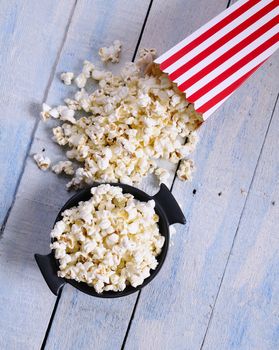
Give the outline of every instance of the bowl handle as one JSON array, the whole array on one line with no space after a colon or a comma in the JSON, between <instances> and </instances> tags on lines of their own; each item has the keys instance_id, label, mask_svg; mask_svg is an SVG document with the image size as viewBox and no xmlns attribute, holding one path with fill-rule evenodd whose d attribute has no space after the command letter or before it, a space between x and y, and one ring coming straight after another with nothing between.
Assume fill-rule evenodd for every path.
<instances>
[{"instance_id":1,"label":"bowl handle","mask_svg":"<svg viewBox=\"0 0 279 350\"><path fill-rule=\"evenodd\" d=\"M160 205L163 209L168 219L170 225L175 223L179 223L183 224L187 223L184 215L180 207L172 194L169 190L166 185L162 184L161 184L159 192L155 195L153 197L155 201L159 202Z\"/></svg>"},{"instance_id":2,"label":"bowl handle","mask_svg":"<svg viewBox=\"0 0 279 350\"><path fill-rule=\"evenodd\" d=\"M46 255L35 254L34 256L36 261L43 276L48 286L53 293L57 296L59 292L64 285L65 281L57 276L57 267L53 256L51 252L50 254Z\"/></svg>"}]
</instances>

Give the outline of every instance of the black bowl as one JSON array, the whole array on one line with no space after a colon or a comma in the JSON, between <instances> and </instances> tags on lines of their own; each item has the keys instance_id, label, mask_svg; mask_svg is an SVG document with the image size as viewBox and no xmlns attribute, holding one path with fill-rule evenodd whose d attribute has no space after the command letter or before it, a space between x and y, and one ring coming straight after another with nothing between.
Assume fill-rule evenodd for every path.
<instances>
[{"instance_id":1,"label":"black bowl","mask_svg":"<svg viewBox=\"0 0 279 350\"><path fill-rule=\"evenodd\" d=\"M57 272L59 269L59 265L58 260L55 259L53 251L47 255L43 255L35 254L35 258L38 265L45 280L52 292L57 295L66 282L85 293L96 297L111 298L126 296L139 290L148 284L159 272L165 260L169 245L169 225L176 223L186 224L185 218L180 208L172 194L164 184L161 185L158 193L154 196L150 196L144 192L134 187L123 184L117 183L109 185L122 187L124 193L130 193L137 199L143 202L146 202L152 199L155 201L155 211L159 218L159 231L165 238L165 242L161 252L157 257L158 263L156 269L150 271L150 276L144 280L143 284L137 287L127 286L123 291L117 292L109 291L101 293L97 293L93 287L91 287L85 283L76 281L71 279L64 279L57 276ZM61 215L63 211L77 205L81 201L86 201L90 199L92 195L90 191L92 187L100 186L100 183L94 183L91 187L80 191L68 200L59 213L54 223L62 219Z\"/></svg>"}]
</instances>

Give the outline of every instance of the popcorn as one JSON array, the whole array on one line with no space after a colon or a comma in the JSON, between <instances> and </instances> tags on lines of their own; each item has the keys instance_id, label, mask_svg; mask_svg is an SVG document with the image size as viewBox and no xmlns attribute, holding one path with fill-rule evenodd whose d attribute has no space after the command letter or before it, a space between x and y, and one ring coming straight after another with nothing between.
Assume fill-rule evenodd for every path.
<instances>
[{"instance_id":1,"label":"popcorn","mask_svg":"<svg viewBox=\"0 0 279 350\"><path fill-rule=\"evenodd\" d=\"M78 88L84 88L86 84L87 80L86 74L82 72L83 73L81 73L75 78L75 82Z\"/></svg>"},{"instance_id":2,"label":"popcorn","mask_svg":"<svg viewBox=\"0 0 279 350\"><path fill-rule=\"evenodd\" d=\"M56 109L59 111L60 116L60 120L69 122L73 124L76 124L76 119L74 117L75 111L71 109L66 106L60 106Z\"/></svg>"},{"instance_id":3,"label":"popcorn","mask_svg":"<svg viewBox=\"0 0 279 350\"><path fill-rule=\"evenodd\" d=\"M170 175L168 171L165 169L161 168L157 168L155 171L155 175L156 175L159 181L159 184L163 183L167 183L168 180Z\"/></svg>"},{"instance_id":4,"label":"popcorn","mask_svg":"<svg viewBox=\"0 0 279 350\"><path fill-rule=\"evenodd\" d=\"M37 153L36 155L35 153L33 157L37 164L37 165L41 170L46 171L49 167L51 163L50 159L41 153Z\"/></svg>"},{"instance_id":5,"label":"popcorn","mask_svg":"<svg viewBox=\"0 0 279 350\"><path fill-rule=\"evenodd\" d=\"M42 114L44 119L52 117L58 118L65 123L53 129L53 140L62 146L67 146L66 155L69 159L78 161L80 164L66 188L79 188L85 185L89 185L96 181L101 182L122 182L128 184L138 184L144 177L154 173L158 178L160 183L168 181L169 175L166 169L158 168L156 163L160 158L176 164L187 156L194 150L197 140L195 131L201 122L200 116L196 113L192 105L187 102L183 93L169 80L167 75L156 68L152 62L156 53L156 49L141 49L137 63L127 63L120 71L119 75L96 68L94 64L84 60L82 72L75 79L79 89L73 97L65 100L66 106L59 106L53 109L44 104ZM85 90L85 85L88 79L98 82L98 89L90 93ZM113 49L101 50L102 56L110 55ZM75 111L80 111L83 116L78 119L75 118ZM148 66L148 75L144 70Z\"/></svg>"},{"instance_id":6,"label":"popcorn","mask_svg":"<svg viewBox=\"0 0 279 350\"><path fill-rule=\"evenodd\" d=\"M50 117L49 112L51 109L51 107L45 103L43 103L42 106L42 110L40 114L43 120L44 121L48 120Z\"/></svg>"},{"instance_id":7,"label":"popcorn","mask_svg":"<svg viewBox=\"0 0 279 350\"><path fill-rule=\"evenodd\" d=\"M64 172L67 175L73 175L75 171L74 170L73 163L70 161L59 161L58 163L53 166L52 167L52 171L57 174L60 174Z\"/></svg>"},{"instance_id":8,"label":"popcorn","mask_svg":"<svg viewBox=\"0 0 279 350\"><path fill-rule=\"evenodd\" d=\"M68 143L68 139L65 136L63 129L59 126L52 129L53 133L53 140L59 144L59 145L63 146L67 144Z\"/></svg>"},{"instance_id":9,"label":"popcorn","mask_svg":"<svg viewBox=\"0 0 279 350\"><path fill-rule=\"evenodd\" d=\"M78 101L68 98L67 97L64 101L70 109L74 110L75 111L76 111L81 109L81 107Z\"/></svg>"},{"instance_id":10,"label":"popcorn","mask_svg":"<svg viewBox=\"0 0 279 350\"><path fill-rule=\"evenodd\" d=\"M107 47L103 47L99 49L99 54L101 58L102 61L106 63L110 61L113 63L118 63L119 61L119 56L121 49L122 44L121 43L119 40L115 40L111 46Z\"/></svg>"},{"instance_id":11,"label":"popcorn","mask_svg":"<svg viewBox=\"0 0 279 350\"><path fill-rule=\"evenodd\" d=\"M95 68L94 64L89 61L85 60L83 64L83 67L82 72L88 80L89 77L90 78L91 75Z\"/></svg>"},{"instance_id":12,"label":"popcorn","mask_svg":"<svg viewBox=\"0 0 279 350\"><path fill-rule=\"evenodd\" d=\"M43 121L47 121L51 117L56 119L59 118L59 113L57 109L56 108L52 108L48 105L45 103L43 103L42 107L43 109L41 113L40 114L43 120Z\"/></svg>"},{"instance_id":13,"label":"popcorn","mask_svg":"<svg viewBox=\"0 0 279 350\"><path fill-rule=\"evenodd\" d=\"M56 223L51 233L51 237L54 238L59 238L66 229L67 226L64 221L60 221Z\"/></svg>"},{"instance_id":14,"label":"popcorn","mask_svg":"<svg viewBox=\"0 0 279 350\"><path fill-rule=\"evenodd\" d=\"M112 234L106 238L106 243L108 247L111 247L117 243L118 243L119 239L119 236L116 234L114 233Z\"/></svg>"},{"instance_id":15,"label":"popcorn","mask_svg":"<svg viewBox=\"0 0 279 350\"><path fill-rule=\"evenodd\" d=\"M153 64L153 61L156 55L156 49L154 48L149 49L143 48L139 50L139 58L137 61L137 65L141 67L144 67L144 71L145 73L149 73Z\"/></svg>"},{"instance_id":16,"label":"popcorn","mask_svg":"<svg viewBox=\"0 0 279 350\"><path fill-rule=\"evenodd\" d=\"M100 81L104 79L105 79L106 75L106 72L105 71L101 71L96 69L92 71L91 75L94 80Z\"/></svg>"},{"instance_id":17,"label":"popcorn","mask_svg":"<svg viewBox=\"0 0 279 350\"><path fill-rule=\"evenodd\" d=\"M159 219L154 209L156 203L152 200L144 203L137 200L130 194L123 194L121 187L106 185L100 185L91 189L92 196L88 201L80 202L78 206L65 210L62 214L62 220L58 221L51 232L52 242L50 246L54 251L55 258L59 260L59 267L58 276L86 283L91 286L99 293L106 291L122 291L129 285L136 287L142 284L144 280L150 276L150 270L156 268L158 264L156 257L160 254L165 241L164 237L160 234L158 224Z\"/></svg>"},{"instance_id":18,"label":"popcorn","mask_svg":"<svg viewBox=\"0 0 279 350\"><path fill-rule=\"evenodd\" d=\"M192 179L192 173L194 170L194 165L192 160L188 159L183 159L181 162L177 171L177 175L180 180L184 181L189 180L191 181Z\"/></svg>"},{"instance_id":19,"label":"popcorn","mask_svg":"<svg viewBox=\"0 0 279 350\"><path fill-rule=\"evenodd\" d=\"M60 76L61 81L66 85L71 85L72 81L74 77L74 74L71 72L64 72L66 73L62 73Z\"/></svg>"}]
</instances>

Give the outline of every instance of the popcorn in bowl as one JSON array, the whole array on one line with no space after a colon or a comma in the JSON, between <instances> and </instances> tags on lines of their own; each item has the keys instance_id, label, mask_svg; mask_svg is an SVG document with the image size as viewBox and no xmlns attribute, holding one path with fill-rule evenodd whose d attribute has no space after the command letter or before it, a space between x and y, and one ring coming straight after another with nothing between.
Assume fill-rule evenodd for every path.
<instances>
[{"instance_id":1,"label":"popcorn in bowl","mask_svg":"<svg viewBox=\"0 0 279 350\"><path fill-rule=\"evenodd\" d=\"M84 282L93 287L98 294L107 291L122 291L129 285L136 287L142 284L150 275L150 271L156 269L158 262L156 258L160 253L165 241L165 237L160 234L158 224L159 218L154 209L155 201L142 202L134 198L132 194L122 192L121 187L104 184L91 189L92 197L87 201L81 202L75 207L65 210L62 214L62 219L56 223L51 233L52 240L51 247L59 264L58 276L69 279L73 279L79 282Z\"/></svg>"}]
</instances>

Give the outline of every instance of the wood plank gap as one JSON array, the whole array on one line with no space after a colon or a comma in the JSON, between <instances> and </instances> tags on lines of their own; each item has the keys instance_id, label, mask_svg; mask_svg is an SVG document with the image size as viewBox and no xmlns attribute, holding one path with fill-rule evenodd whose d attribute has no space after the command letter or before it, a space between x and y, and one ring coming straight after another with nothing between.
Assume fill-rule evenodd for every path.
<instances>
[{"instance_id":1,"label":"wood plank gap","mask_svg":"<svg viewBox=\"0 0 279 350\"><path fill-rule=\"evenodd\" d=\"M227 8L231 5L231 1L233 0L228 0Z\"/></svg>"},{"instance_id":2,"label":"wood plank gap","mask_svg":"<svg viewBox=\"0 0 279 350\"><path fill-rule=\"evenodd\" d=\"M129 321L129 323L125 334L121 348L121 350L124 350L125 346L129 333L132 323L132 322L134 318L137 307L141 293L141 289L138 293L134 307L132 312L131 317Z\"/></svg>"},{"instance_id":3,"label":"wood plank gap","mask_svg":"<svg viewBox=\"0 0 279 350\"><path fill-rule=\"evenodd\" d=\"M59 62L64 45L66 41L69 29L75 10L78 0L75 0L71 10L69 18L66 26L64 35L55 61L53 65L48 83L44 95L43 102L47 100L50 88L55 76L57 66ZM47 340L52 324L54 318L56 313L63 289L59 293L56 300L49 322L41 347L41 350L44 350ZM23 168L18 181L16 188L14 197L13 202L10 209L10 211L14 203L18 187L22 176L24 172L24 167L31 148L38 125L40 120L38 118L32 131L31 140L28 147L24 161ZM8 218L5 218L7 222Z\"/></svg>"},{"instance_id":4,"label":"wood plank gap","mask_svg":"<svg viewBox=\"0 0 279 350\"><path fill-rule=\"evenodd\" d=\"M2 224L0 230L0 240L4 232L6 225L8 219L12 208L14 202L14 198L13 197L13 201L10 207L9 207L5 216ZM16 192L18 185L17 183L17 185L14 196L15 197Z\"/></svg>"},{"instance_id":5,"label":"wood plank gap","mask_svg":"<svg viewBox=\"0 0 279 350\"><path fill-rule=\"evenodd\" d=\"M6 214L0 229L0 239L3 234L11 211L14 205L16 197L21 180L24 173L26 162L28 158L33 142L34 138L40 119L41 118L37 118L33 127L30 139L28 143L26 152L19 175L15 188L11 205L8 210ZM50 77L47 84L43 98L42 104L47 98L48 94L52 82L54 78L57 65L59 61L64 44L66 40L68 31L74 12L76 5L78 0L76 0L73 6L66 26L65 31L58 53L51 70Z\"/></svg>"},{"instance_id":6,"label":"wood plank gap","mask_svg":"<svg viewBox=\"0 0 279 350\"><path fill-rule=\"evenodd\" d=\"M135 59L137 54L140 43L142 39L143 34L144 32L148 17L149 17L149 14L152 6L153 0L151 0L148 8L147 11L142 27L139 37L138 41L137 42L135 50L133 56L132 61L133 63Z\"/></svg>"},{"instance_id":7,"label":"wood plank gap","mask_svg":"<svg viewBox=\"0 0 279 350\"><path fill-rule=\"evenodd\" d=\"M125 346L127 340L134 316L136 312L137 307L141 293L141 291L139 291L133 309L128 325L123 341L121 348L121 350L122 350L126 347ZM134 62L135 59L138 51L139 47L145 28L149 15L153 2L153 0L151 0L148 8L147 11L142 27L139 37L133 56L132 61Z\"/></svg>"},{"instance_id":8,"label":"wood plank gap","mask_svg":"<svg viewBox=\"0 0 279 350\"><path fill-rule=\"evenodd\" d=\"M148 8L146 14L138 40L136 46L133 56L132 61L134 62L135 59L139 48L146 25L153 2L153 0L151 0ZM133 309L128 325L123 341L121 348L121 350L122 350L126 347L125 346L134 317L140 297L141 293L141 291L139 291Z\"/></svg>"},{"instance_id":9,"label":"wood plank gap","mask_svg":"<svg viewBox=\"0 0 279 350\"><path fill-rule=\"evenodd\" d=\"M50 319L44 338L42 343L41 350L44 350L47 343L48 337L51 330L52 324L55 317L58 306L61 296L63 292L63 288L57 297ZM133 63L135 59L139 48L139 47L144 31L153 2L153 0L151 0L148 7L137 43L135 49L132 59ZM122 344L121 349L124 349L126 341L128 337L129 331L135 314L140 295L141 292L139 292L136 299L126 332ZM48 92L50 87L56 71L56 67L59 61L60 56L65 42L67 37L67 33L64 37L63 44L60 50L54 65L52 73L52 78L50 79L46 90L47 92L44 97L44 100L46 100L48 96ZM69 22L68 21L67 32L68 32L71 20L72 19L77 2L76 0L72 10ZM35 128L34 132L37 130ZM30 146L31 147L32 143Z\"/></svg>"},{"instance_id":10,"label":"wood plank gap","mask_svg":"<svg viewBox=\"0 0 279 350\"><path fill-rule=\"evenodd\" d=\"M129 333L134 317L140 297L141 293L139 290L136 300L127 329L121 348L121 350L125 350L125 346ZM147 12L138 41L136 47L133 57L132 61L134 61L138 50L147 21L150 11L152 6L153 0L151 0ZM175 170L175 172L170 188L171 193L177 176L177 171L180 165L181 161L179 161ZM226 8L230 7L231 0L228 0L228 2ZM272 115L274 113L274 109L273 111ZM207 328L206 331L207 333Z\"/></svg>"},{"instance_id":11,"label":"wood plank gap","mask_svg":"<svg viewBox=\"0 0 279 350\"><path fill-rule=\"evenodd\" d=\"M200 350L202 350L210 327L214 312L215 307L223 282L226 272L227 268L235 243L239 229L248 199L249 198L250 190L253 184L255 176L262 153L271 124L279 98L279 93L276 98L275 102L267 128L265 133L264 140L261 147L257 161L251 181L248 189L247 194L241 213L235 234L233 240L231 247L225 266L224 270L218 289L212 308L208 323L203 340L201 345Z\"/></svg>"},{"instance_id":12,"label":"wood plank gap","mask_svg":"<svg viewBox=\"0 0 279 350\"><path fill-rule=\"evenodd\" d=\"M51 315L47 329L41 346L40 350L44 350L45 348L49 333L51 329L52 323L56 313L57 309L61 296L63 288L59 290L57 298L55 302L55 304Z\"/></svg>"}]
</instances>

